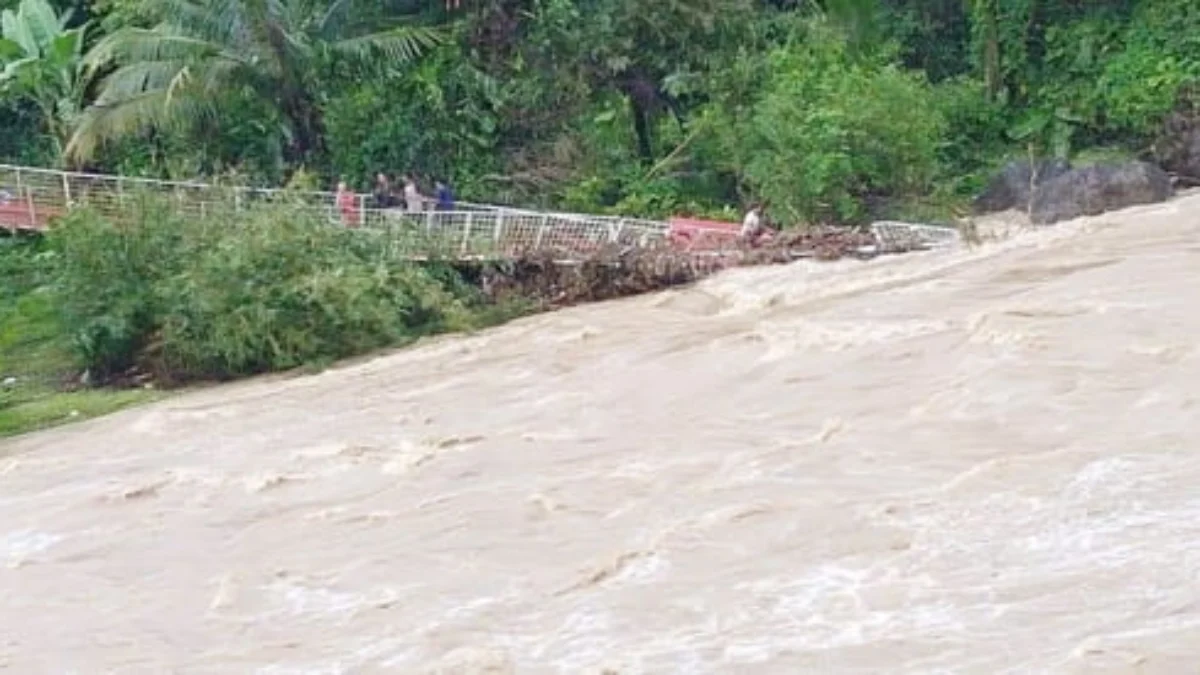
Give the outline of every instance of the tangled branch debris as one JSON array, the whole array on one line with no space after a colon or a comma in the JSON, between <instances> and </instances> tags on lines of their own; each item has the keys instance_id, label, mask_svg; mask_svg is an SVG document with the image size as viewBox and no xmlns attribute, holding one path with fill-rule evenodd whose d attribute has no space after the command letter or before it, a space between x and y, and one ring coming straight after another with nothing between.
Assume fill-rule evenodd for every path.
<instances>
[{"instance_id":1,"label":"tangled branch debris","mask_svg":"<svg viewBox=\"0 0 1200 675\"><path fill-rule=\"evenodd\" d=\"M547 250L523 253L508 261L490 265L481 272L481 284L486 294L494 300L517 298L533 302L543 309L548 309L645 293L691 283L723 269L740 266L782 264L805 258L831 260L849 256L862 256L861 251L875 242L870 234L854 230L833 228L783 233L769 244L752 248L741 247L714 251L688 251L666 245L655 247L606 247L598 250L582 260L567 262L569 256L562 252Z\"/></svg>"}]
</instances>

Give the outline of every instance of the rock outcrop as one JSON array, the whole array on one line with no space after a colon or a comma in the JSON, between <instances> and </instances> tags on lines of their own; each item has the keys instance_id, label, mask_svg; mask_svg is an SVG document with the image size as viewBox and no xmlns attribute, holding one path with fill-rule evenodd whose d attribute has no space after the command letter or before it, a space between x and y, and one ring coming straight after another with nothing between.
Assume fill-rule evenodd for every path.
<instances>
[{"instance_id":1,"label":"rock outcrop","mask_svg":"<svg viewBox=\"0 0 1200 675\"><path fill-rule=\"evenodd\" d=\"M1173 192L1171 179L1165 171L1150 163L1137 161L1117 164L1103 164L1073 169L1048 181L1036 190L1031 203L1031 220L1038 224L1048 224L1081 216L1098 214L1130 206L1165 201Z\"/></svg>"},{"instance_id":2,"label":"rock outcrop","mask_svg":"<svg viewBox=\"0 0 1200 675\"><path fill-rule=\"evenodd\" d=\"M982 194L975 200L974 207L977 212L982 213L1002 211L1014 208L1024 210L1028 210L1032 196L1032 188L1040 186L1070 171L1070 165L1066 160L1054 159L1035 162L1023 161L1009 162L990 182Z\"/></svg>"},{"instance_id":3,"label":"rock outcrop","mask_svg":"<svg viewBox=\"0 0 1200 675\"><path fill-rule=\"evenodd\" d=\"M1182 92L1174 110L1166 119L1161 133L1155 144L1155 157L1160 165L1180 178L1183 184L1200 184L1200 92L1191 87Z\"/></svg>"}]
</instances>

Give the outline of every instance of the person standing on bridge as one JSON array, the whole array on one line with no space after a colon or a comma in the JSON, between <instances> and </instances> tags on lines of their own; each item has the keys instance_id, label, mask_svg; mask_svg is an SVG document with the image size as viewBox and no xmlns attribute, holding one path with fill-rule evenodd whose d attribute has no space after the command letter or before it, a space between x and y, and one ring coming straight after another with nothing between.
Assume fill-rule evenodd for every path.
<instances>
[{"instance_id":1,"label":"person standing on bridge","mask_svg":"<svg viewBox=\"0 0 1200 675\"><path fill-rule=\"evenodd\" d=\"M446 183L439 180L436 184L436 190L437 210L442 211L452 211L454 207L454 199L452 191Z\"/></svg>"},{"instance_id":2,"label":"person standing on bridge","mask_svg":"<svg viewBox=\"0 0 1200 675\"><path fill-rule=\"evenodd\" d=\"M376 176L375 186L373 195L377 209L386 209L394 207L396 201L392 186L386 174L380 171Z\"/></svg>"},{"instance_id":3,"label":"person standing on bridge","mask_svg":"<svg viewBox=\"0 0 1200 675\"><path fill-rule=\"evenodd\" d=\"M343 180L338 183L335 198L336 206L340 213L343 224L347 227L352 228L358 227L359 223L359 212L357 208L357 196L348 188L347 183Z\"/></svg>"},{"instance_id":4,"label":"person standing on bridge","mask_svg":"<svg viewBox=\"0 0 1200 675\"><path fill-rule=\"evenodd\" d=\"M424 198L421 194L415 180L412 175L406 175L404 179L404 198L407 212L411 214L421 213L424 209Z\"/></svg>"}]
</instances>

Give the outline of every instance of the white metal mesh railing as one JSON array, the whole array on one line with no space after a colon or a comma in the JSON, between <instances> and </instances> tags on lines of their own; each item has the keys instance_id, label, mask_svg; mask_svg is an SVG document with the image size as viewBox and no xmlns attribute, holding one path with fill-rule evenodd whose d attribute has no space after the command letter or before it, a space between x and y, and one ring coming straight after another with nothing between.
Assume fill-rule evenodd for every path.
<instances>
[{"instance_id":1,"label":"white metal mesh railing","mask_svg":"<svg viewBox=\"0 0 1200 675\"><path fill-rule=\"evenodd\" d=\"M71 208L83 205L113 218L129 212L139 194L168 195L180 212L204 217L229 208L240 209L257 202L274 200L285 194L292 204L316 210L333 223L387 236L388 250L411 257L442 256L473 257L511 254L538 249L549 249L568 254L581 254L606 244L643 246L665 239L668 228L665 223L608 216L541 212L507 207L456 202L452 211L431 210L375 209L371 195L355 194L352 208L338 207L335 193L222 186L200 183L156 180L0 165L0 228L39 229Z\"/></svg>"},{"instance_id":2,"label":"white metal mesh railing","mask_svg":"<svg viewBox=\"0 0 1200 675\"><path fill-rule=\"evenodd\" d=\"M877 221L871 225L871 231L878 245L885 250L909 250L940 247L952 245L960 241L960 234L955 227L918 224L895 221Z\"/></svg>"},{"instance_id":3,"label":"white metal mesh railing","mask_svg":"<svg viewBox=\"0 0 1200 675\"><path fill-rule=\"evenodd\" d=\"M389 253L411 257L439 256L446 257L507 257L530 251L552 251L567 257L584 254L610 244L647 246L666 239L666 225L613 221L603 219L519 211L429 211L419 212L365 210L361 221L357 222L357 213L346 220L372 235L386 237Z\"/></svg>"},{"instance_id":4,"label":"white metal mesh railing","mask_svg":"<svg viewBox=\"0 0 1200 675\"><path fill-rule=\"evenodd\" d=\"M456 202L452 211L432 210L375 209L371 195L355 194L352 206L339 207L335 193L224 186L192 182L166 181L110 175L75 173L0 164L0 229L41 229L53 218L76 206L86 206L113 218L128 214L140 194L168 195L180 212L205 217L229 208L240 209L257 202L270 202L285 194L292 205L316 211L331 223L354 228L386 238L387 251L410 257L448 256L453 257L509 256L533 250L550 250L566 257L581 255L605 245L646 246L668 241L670 228L666 223L620 217L534 211L501 206ZM946 246L961 240L955 228L881 220L871 226L872 233L882 252ZM737 236L730 236L700 247L703 251L737 249Z\"/></svg>"}]
</instances>

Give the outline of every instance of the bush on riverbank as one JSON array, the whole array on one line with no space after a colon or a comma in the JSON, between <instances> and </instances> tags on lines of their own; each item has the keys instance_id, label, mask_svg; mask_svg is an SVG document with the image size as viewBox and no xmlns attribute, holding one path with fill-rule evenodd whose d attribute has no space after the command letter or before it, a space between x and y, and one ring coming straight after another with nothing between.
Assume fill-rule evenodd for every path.
<instances>
[{"instance_id":1,"label":"bush on riverbank","mask_svg":"<svg viewBox=\"0 0 1200 675\"><path fill-rule=\"evenodd\" d=\"M453 274L388 258L383 248L364 241L361 234L330 226L323 214L287 202L256 206L241 212L218 212L202 218L172 214L168 204L148 199L128 219L117 224L85 209L71 213L52 230L47 241L55 258L55 295L67 334L81 365L100 380L118 378L132 369L166 382L225 378L295 367L310 362L336 359L404 342L425 334L471 327L474 292Z\"/></svg>"},{"instance_id":2,"label":"bush on riverbank","mask_svg":"<svg viewBox=\"0 0 1200 675\"><path fill-rule=\"evenodd\" d=\"M0 435L106 412L153 395L140 387L225 379L325 362L402 344L427 334L483 327L535 311L650 292L692 282L730 265L783 263L798 255L829 259L850 253L870 236L842 230L813 230L779 237L774 246L719 255L697 255L668 246L633 249L609 246L574 264L563 264L552 251L533 252L504 263L411 262L398 259L371 233L332 226L324 213L284 201L195 217L178 215L169 202L147 196L118 223L83 208L56 222L44 240L7 241L0 255L0 378L15 381L0 390ZM87 391L86 384L114 385L124 392Z\"/></svg>"},{"instance_id":3,"label":"bush on riverbank","mask_svg":"<svg viewBox=\"0 0 1200 675\"><path fill-rule=\"evenodd\" d=\"M0 239L0 437L103 414L156 397L156 392L144 389L113 391L84 389L78 385L79 369L73 355L50 287L54 274L54 257L39 240Z\"/></svg>"}]
</instances>

